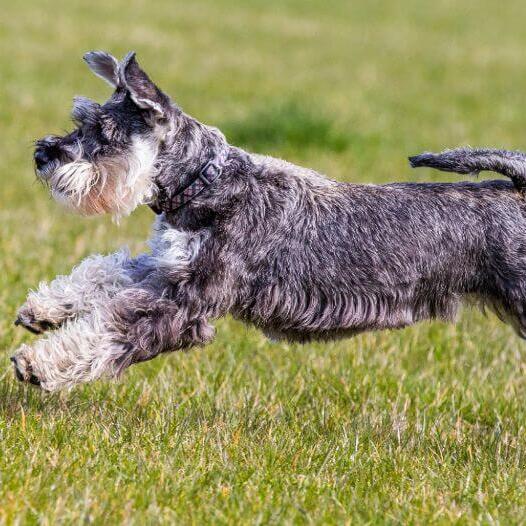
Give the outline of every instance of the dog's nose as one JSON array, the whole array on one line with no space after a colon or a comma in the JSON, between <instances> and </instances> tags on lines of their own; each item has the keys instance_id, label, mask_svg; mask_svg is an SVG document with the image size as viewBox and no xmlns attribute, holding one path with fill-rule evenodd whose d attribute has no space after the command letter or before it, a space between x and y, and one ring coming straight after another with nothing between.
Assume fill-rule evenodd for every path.
<instances>
[{"instance_id":1,"label":"dog's nose","mask_svg":"<svg viewBox=\"0 0 526 526\"><path fill-rule=\"evenodd\" d=\"M40 169L45 165L51 160L50 157L47 152L43 149L37 149L35 152L34 157L37 169Z\"/></svg>"}]
</instances>

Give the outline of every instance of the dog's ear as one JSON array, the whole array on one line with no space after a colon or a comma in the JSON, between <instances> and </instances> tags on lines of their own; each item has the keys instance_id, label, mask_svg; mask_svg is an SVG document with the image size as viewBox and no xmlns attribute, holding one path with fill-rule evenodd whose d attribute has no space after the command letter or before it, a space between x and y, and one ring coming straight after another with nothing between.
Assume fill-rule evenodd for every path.
<instances>
[{"instance_id":1,"label":"dog's ear","mask_svg":"<svg viewBox=\"0 0 526 526\"><path fill-rule=\"evenodd\" d=\"M170 106L170 99L153 83L145 72L140 67L135 58L135 52L129 52L121 63L119 68L120 84L127 88L133 101L142 109L149 110L156 119L162 119L166 117L166 113Z\"/></svg>"},{"instance_id":2,"label":"dog's ear","mask_svg":"<svg viewBox=\"0 0 526 526\"><path fill-rule=\"evenodd\" d=\"M92 51L85 54L83 58L91 70L97 75L107 82L113 87L116 88L119 84L119 64L116 58L106 52L100 51Z\"/></svg>"}]
</instances>

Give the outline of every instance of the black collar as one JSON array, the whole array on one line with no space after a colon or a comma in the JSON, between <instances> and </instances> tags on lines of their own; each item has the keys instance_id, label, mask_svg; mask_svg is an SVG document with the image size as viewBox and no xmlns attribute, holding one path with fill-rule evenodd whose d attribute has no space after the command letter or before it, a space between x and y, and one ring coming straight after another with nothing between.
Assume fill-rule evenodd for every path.
<instances>
[{"instance_id":1,"label":"black collar","mask_svg":"<svg viewBox=\"0 0 526 526\"><path fill-rule=\"evenodd\" d=\"M226 157L224 154L212 157L209 161L204 164L191 180L189 184L174 194L173 195L169 187L164 187L157 184L157 192L155 200L149 206L157 215L163 212L172 213L176 212L200 194L213 183L222 175L225 165Z\"/></svg>"}]
</instances>

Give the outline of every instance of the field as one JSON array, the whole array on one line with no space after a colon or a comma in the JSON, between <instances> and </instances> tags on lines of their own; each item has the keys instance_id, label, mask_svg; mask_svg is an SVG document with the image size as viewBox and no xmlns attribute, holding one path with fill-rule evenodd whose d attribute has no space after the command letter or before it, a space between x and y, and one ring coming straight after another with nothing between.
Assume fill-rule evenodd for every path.
<instances>
[{"instance_id":1,"label":"field","mask_svg":"<svg viewBox=\"0 0 526 526\"><path fill-rule=\"evenodd\" d=\"M103 101L110 88L88 72L80 57L89 49L106 49L118 56L133 48L153 78L189 113L224 130L232 143L307 165L340 180L372 182L399 180L456 180L455 176L408 169L406 156L424 150L468 144L522 148L525 139L526 45L524 1L384 0L265 0L123 1L59 2L33 1L3 3L0 28L0 522L8 524L158 524L363 524L523 524L526 513L526 345L493 316L465 309L457 325L426 323L401 331L374 333L337 343L300 346L269 343L262 334L231 319L217 322L218 338L208 348L164 357L133 368L119 382L100 382L58 394L45 394L15 382L8 358L16 347L34 337L11 325L29 287L68 270L84 256L128 245L134 253L144 250L152 218L150 210L138 210L118 227L108 218L81 219L61 211L33 177L32 140L68 128L71 98L78 93Z\"/></svg>"}]
</instances>

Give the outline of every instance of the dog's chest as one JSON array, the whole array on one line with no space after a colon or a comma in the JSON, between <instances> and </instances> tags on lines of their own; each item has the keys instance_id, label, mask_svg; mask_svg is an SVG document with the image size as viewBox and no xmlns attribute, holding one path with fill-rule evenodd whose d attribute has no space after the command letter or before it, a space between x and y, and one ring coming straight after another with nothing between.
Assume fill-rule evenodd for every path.
<instances>
[{"instance_id":1,"label":"dog's chest","mask_svg":"<svg viewBox=\"0 0 526 526\"><path fill-rule=\"evenodd\" d=\"M192 231L175 228L171 225L160 215L154 226L153 236L150 241L150 246L152 251L152 255L160 269L167 269L170 273L177 272L188 272L192 264L198 256L203 244L209 235L207 230Z\"/></svg>"}]
</instances>

